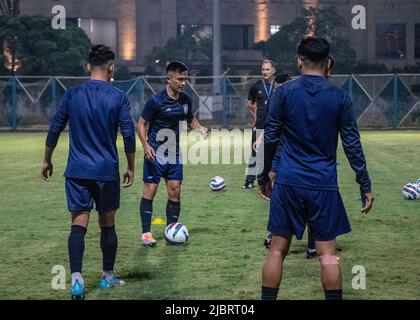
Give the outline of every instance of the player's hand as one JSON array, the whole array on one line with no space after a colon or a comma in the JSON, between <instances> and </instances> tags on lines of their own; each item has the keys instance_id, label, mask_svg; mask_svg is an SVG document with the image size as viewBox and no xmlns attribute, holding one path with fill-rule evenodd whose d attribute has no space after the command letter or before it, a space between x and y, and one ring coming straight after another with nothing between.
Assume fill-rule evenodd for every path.
<instances>
[{"instance_id":1,"label":"player's hand","mask_svg":"<svg viewBox=\"0 0 420 320\"><path fill-rule=\"evenodd\" d=\"M200 130L201 135L202 133L203 139L207 139L208 135L208 128L206 127L201 127Z\"/></svg>"},{"instance_id":2,"label":"player's hand","mask_svg":"<svg viewBox=\"0 0 420 320\"><path fill-rule=\"evenodd\" d=\"M48 162L44 161L41 168L41 176L44 180L48 182L50 177L52 176L53 172L53 164L50 162Z\"/></svg>"},{"instance_id":3,"label":"player's hand","mask_svg":"<svg viewBox=\"0 0 420 320\"><path fill-rule=\"evenodd\" d=\"M260 136L253 144L253 146L252 146L255 152L259 152L258 151L260 147L263 142L263 138L264 140L263 136Z\"/></svg>"},{"instance_id":4,"label":"player's hand","mask_svg":"<svg viewBox=\"0 0 420 320\"><path fill-rule=\"evenodd\" d=\"M372 193L370 192L368 193L362 194L362 205L361 212L367 214L372 208L373 203L375 199L374 198Z\"/></svg>"},{"instance_id":5,"label":"player's hand","mask_svg":"<svg viewBox=\"0 0 420 320\"><path fill-rule=\"evenodd\" d=\"M123 176L123 188L126 188L132 186L134 179L134 172L131 170L127 169Z\"/></svg>"},{"instance_id":6,"label":"player's hand","mask_svg":"<svg viewBox=\"0 0 420 320\"><path fill-rule=\"evenodd\" d=\"M144 147L144 151L146 159L150 161L154 160L155 156L155 152L153 148L148 144L147 143Z\"/></svg>"},{"instance_id":7,"label":"player's hand","mask_svg":"<svg viewBox=\"0 0 420 320\"><path fill-rule=\"evenodd\" d=\"M275 178L276 174L276 172L272 171L271 170L268 174L270 181L271 182L273 182Z\"/></svg>"}]
</instances>

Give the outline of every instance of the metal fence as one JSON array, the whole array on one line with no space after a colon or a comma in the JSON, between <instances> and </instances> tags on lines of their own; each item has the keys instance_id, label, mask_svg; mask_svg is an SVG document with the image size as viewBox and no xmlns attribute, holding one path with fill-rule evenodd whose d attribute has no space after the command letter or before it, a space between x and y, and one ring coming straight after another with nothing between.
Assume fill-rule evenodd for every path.
<instances>
[{"instance_id":1,"label":"metal fence","mask_svg":"<svg viewBox=\"0 0 420 320\"><path fill-rule=\"evenodd\" d=\"M360 128L390 129L409 128L420 129L420 74L397 74L365 75L340 75L332 76L330 81L349 92L354 102L354 110ZM0 76L0 129L13 131L20 130L46 130L65 90L86 80L82 77L29 77L25 76L9 77ZM210 126L226 127L251 127L251 117L246 105L247 96L250 88L260 77L256 76L232 77L227 76L218 78L208 77L191 77L187 83L186 92L192 97L194 114L204 123ZM165 77L141 76L127 81L114 81L113 85L124 91L128 94L131 104L133 121L137 121L147 99L152 95L165 87L166 83Z\"/></svg>"}]
</instances>

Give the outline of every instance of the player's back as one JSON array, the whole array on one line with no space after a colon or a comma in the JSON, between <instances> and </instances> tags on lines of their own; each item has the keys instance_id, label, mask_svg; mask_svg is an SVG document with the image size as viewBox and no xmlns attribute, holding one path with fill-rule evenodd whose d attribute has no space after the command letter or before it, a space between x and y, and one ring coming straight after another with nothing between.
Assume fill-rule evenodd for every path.
<instances>
[{"instance_id":1,"label":"player's back","mask_svg":"<svg viewBox=\"0 0 420 320\"><path fill-rule=\"evenodd\" d=\"M116 142L121 108L123 103L129 103L125 93L115 88L106 81L96 80L89 80L69 90L68 102L70 146L69 157L65 175L66 177L105 180L115 180L119 178L118 161L118 155L116 146Z\"/></svg>"},{"instance_id":2,"label":"player's back","mask_svg":"<svg viewBox=\"0 0 420 320\"><path fill-rule=\"evenodd\" d=\"M337 190L336 153L340 121L348 96L345 91L331 84L324 77L318 76L305 75L295 80L286 83L278 90L283 90L282 99L284 130L284 142L276 182L289 185L327 190Z\"/></svg>"}]
</instances>

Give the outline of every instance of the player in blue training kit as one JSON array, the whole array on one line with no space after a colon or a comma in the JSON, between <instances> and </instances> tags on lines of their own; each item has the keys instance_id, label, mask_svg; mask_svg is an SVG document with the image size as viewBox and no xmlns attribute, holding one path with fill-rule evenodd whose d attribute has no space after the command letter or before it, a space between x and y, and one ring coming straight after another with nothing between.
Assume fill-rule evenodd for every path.
<instances>
[{"instance_id":1,"label":"player in blue training kit","mask_svg":"<svg viewBox=\"0 0 420 320\"><path fill-rule=\"evenodd\" d=\"M166 209L167 225L177 222L180 214L180 199L181 185L183 178L183 169L179 143L179 128L181 121L187 121L190 128L199 130L203 136L207 137L208 129L201 126L198 120L193 116L191 98L183 92L188 76L188 69L182 62L171 62L166 66L167 87L153 96L147 101L138 123L138 134L144 149L144 156L143 179L144 183L143 194L140 204L140 215L142 227L142 245L154 247L157 243L151 232L151 224L153 209L153 201L161 178L165 179L168 197Z\"/></svg>"},{"instance_id":2,"label":"player in blue training kit","mask_svg":"<svg viewBox=\"0 0 420 320\"><path fill-rule=\"evenodd\" d=\"M276 151L274 157L271 162L271 170L268 175L273 186L275 177L277 171L280 158L280 155L283 145L284 138L282 133L278 140L277 146L274 144L268 147L277 147ZM306 258L311 259L316 258L315 242L309 227L308 229L308 239L306 253ZM292 80L288 74L282 74L276 77L276 84L280 85L287 81ZM268 250L271 243L272 238L272 234L270 234L264 239L264 244ZM333 66L332 65L325 75L327 78L330 76L331 70ZM273 153L267 150L268 153Z\"/></svg>"},{"instance_id":3,"label":"player in blue training kit","mask_svg":"<svg viewBox=\"0 0 420 320\"><path fill-rule=\"evenodd\" d=\"M50 126L47 137L45 154L41 172L42 177L48 182L53 172L52 155L61 132L69 122L69 133L70 145L67 166L64 174L68 209L71 213L72 223L71 230L68 240L68 250L72 280L72 288L71 295L73 299L85 299L85 285L82 275L82 263L85 245L84 240L89 220L90 212L93 208L94 202L99 215L99 224L101 229L100 244L103 256L103 271L100 281L100 288L106 288L125 285L124 281L117 278L114 274L114 268L118 242L115 226L115 214L120 202L120 189L119 162L116 141L119 128L123 137L128 166L123 176L123 187L130 187L133 183L134 176L135 136L134 125L130 112L130 105L127 95L110 84L115 68L114 61L115 55L109 48L103 45L97 45L90 49L87 68L92 76L89 80L78 86L68 89L65 93Z\"/></svg>"},{"instance_id":4,"label":"player in blue training kit","mask_svg":"<svg viewBox=\"0 0 420 320\"><path fill-rule=\"evenodd\" d=\"M298 53L297 63L302 74L301 78L285 83L276 89L271 99L265 130L265 144L276 144L280 135L284 132L284 141L270 203L270 215L267 229L273 235L269 253L265 261L262 276L262 299L276 299L282 276L283 262L288 252L293 234L300 240L308 223L315 241L316 252L321 266L321 279L326 299L342 299L342 282L339 259L336 255L336 237L352 230L338 189L336 163L336 152L339 133L347 157L356 175L356 180L359 184L363 201L361 212L368 213L372 207L374 199L371 190L371 185L357 127L352 108L352 102L347 92L331 84L325 77L325 71L330 68L329 53L329 43L324 39L308 37L300 42L297 49Z\"/></svg>"}]
</instances>

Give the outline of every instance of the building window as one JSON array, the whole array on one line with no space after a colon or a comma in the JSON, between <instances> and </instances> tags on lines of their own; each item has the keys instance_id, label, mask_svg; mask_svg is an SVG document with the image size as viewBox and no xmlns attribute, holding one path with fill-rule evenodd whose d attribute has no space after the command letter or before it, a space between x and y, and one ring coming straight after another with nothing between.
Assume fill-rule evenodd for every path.
<instances>
[{"instance_id":1,"label":"building window","mask_svg":"<svg viewBox=\"0 0 420 320\"><path fill-rule=\"evenodd\" d=\"M376 24L376 54L377 58L394 59L401 59L406 58L406 24Z\"/></svg>"},{"instance_id":2,"label":"building window","mask_svg":"<svg viewBox=\"0 0 420 320\"><path fill-rule=\"evenodd\" d=\"M81 18L77 18L77 25L82 29L83 29L93 44L103 44L109 47L115 51L117 51L117 24L116 20L110 19L99 19Z\"/></svg>"},{"instance_id":3,"label":"building window","mask_svg":"<svg viewBox=\"0 0 420 320\"><path fill-rule=\"evenodd\" d=\"M253 45L254 33L252 25L222 25L221 27L222 49L233 50L244 50L251 49Z\"/></svg>"},{"instance_id":4,"label":"building window","mask_svg":"<svg viewBox=\"0 0 420 320\"><path fill-rule=\"evenodd\" d=\"M420 59L420 24L415 24L415 59Z\"/></svg>"},{"instance_id":5,"label":"building window","mask_svg":"<svg viewBox=\"0 0 420 320\"><path fill-rule=\"evenodd\" d=\"M280 31L281 27L281 25L271 25L270 28L270 34L271 36Z\"/></svg>"}]
</instances>

